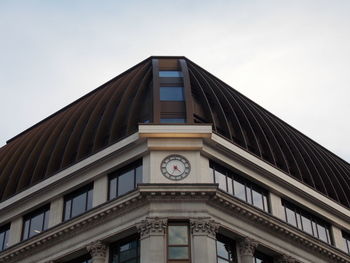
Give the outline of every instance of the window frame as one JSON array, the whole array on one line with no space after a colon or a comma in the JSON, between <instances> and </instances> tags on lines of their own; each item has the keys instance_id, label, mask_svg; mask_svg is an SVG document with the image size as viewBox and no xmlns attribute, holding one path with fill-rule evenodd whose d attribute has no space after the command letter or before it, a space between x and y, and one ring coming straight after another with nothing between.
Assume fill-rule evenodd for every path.
<instances>
[{"instance_id":1,"label":"window frame","mask_svg":"<svg viewBox=\"0 0 350 263\"><path fill-rule=\"evenodd\" d=\"M119 198L119 197L127 194L137 189L137 185L140 184L136 181L137 177L137 173L136 170L141 167L141 184L143 180L143 163L142 158L140 159L135 161L112 172L108 174L108 200L113 200ZM133 170L134 188L126 192L121 195L118 195L119 179L119 177L128 172ZM116 187L115 191L116 195L115 197L111 197L111 181L115 179L118 178L116 182Z\"/></svg>"},{"instance_id":2,"label":"window frame","mask_svg":"<svg viewBox=\"0 0 350 263\"><path fill-rule=\"evenodd\" d=\"M89 184L77 189L70 193L64 196L63 216L63 222L65 222L73 218L75 218L85 213L93 208L93 188L94 184L93 183L89 183ZM85 208L83 212L74 216L72 216L73 209L73 199L81 195L86 193L85 202ZM70 207L69 211L70 215L66 220L66 205L70 200ZM91 190L91 207L89 207L89 193Z\"/></svg>"},{"instance_id":3,"label":"window frame","mask_svg":"<svg viewBox=\"0 0 350 263\"><path fill-rule=\"evenodd\" d=\"M116 248L120 248L121 246L131 242L133 241L137 241L137 255L136 260L137 258L137 263L140 263L141 259L141 253L140 238L138 234L135 234L119 240L111 244L109 250L109 258L108 262L111 263L112 263L113 257L113 253Z\"/></svg>"},{"instance_id":4,"label":"window frame","mask_svg":"<svg viewBox=\"0 0 350 263\"><path fill-rule=\"evenodd\" d=\"M23 223L22 228L21 241L23 241L31 238L39 234L40 234L49 228L50 207L50 204L47 204L23 216ZM43 219L41 223L41 228L40 232L31 236L30 237L31 230L31 226L33 218L42 214L43 214ZM26 228L26 224L29 220L28 230L27 234L25 237Z\"/></svg>"},{"instance_id":5,"label":"window frame","mask_svg":"<svg viewBox=\"0 0 350 263\"><path fill-rule=\"evenodd\" d=\"M5 250L10 246L5 244L9 242L10 227L11 225L9 222L8 224L2 225L0 228L0 233L2 233L3 234L2 245L0 248L0 252L4 251Z\"/></svg>"},{"instance_id":6,"label":"window frame","mask_svg":"<svg viewBox=\"0 0 350 263\"><path fill-rule=\"evenodd\" d=\"M218 263L220 259L228 263L236 263L237 261L236 244L235 240L232 239L222 235L218 234L216 237L215 244L216 244L215 249L216 247L216 262ZM217 242L225 243L225 244L229 245L230 248L232 252L232 256L233 260L231 261L228 260L220 256L219 257L217 246Z\"/></svg>"},{"instance_id":7,"label":"window frame","mask_svg":"<svg viewBox=\"0 0 350 263\"><path fill-rule=\"evenodd\" d=\"M168 223L166 233L166 247L167 263L191 263L191 239L189 223L185 221L171 221L169 222ZM169 226L186 226L187 228L187 238L188 242L187 245L173 245L169 244ZM171 247L187 247L188 249L188 258L186 259L173 259L169 258L169 248Z\"/></svg>"}]
</instances>

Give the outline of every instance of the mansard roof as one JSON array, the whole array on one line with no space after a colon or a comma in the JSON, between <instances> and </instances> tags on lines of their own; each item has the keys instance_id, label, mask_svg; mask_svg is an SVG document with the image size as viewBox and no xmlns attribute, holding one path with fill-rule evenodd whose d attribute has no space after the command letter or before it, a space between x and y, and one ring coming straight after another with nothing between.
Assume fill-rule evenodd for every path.
<instances>
[{"instance_id":1,"label":"mansard roof","mask_svg":"<svg viewBox=\"0 0 350 263\"><path fill-rule=\"evenodd\" d=\"M159 87L159 60L171 58L163 57L150 57L76 101L8 141L0 150L0 200L2 201L27 188L92 155L138 130L138 124L148 122L157 124L160 120L159 99L156 95L155 87ZM348 208L350 207L350 168L349 164L232 88L185 57L170 57L180 61L181 69L183 74L186 97L186 124L203 123L212 124L214 132L282 171Z\"/></svg>"}]
</instances>

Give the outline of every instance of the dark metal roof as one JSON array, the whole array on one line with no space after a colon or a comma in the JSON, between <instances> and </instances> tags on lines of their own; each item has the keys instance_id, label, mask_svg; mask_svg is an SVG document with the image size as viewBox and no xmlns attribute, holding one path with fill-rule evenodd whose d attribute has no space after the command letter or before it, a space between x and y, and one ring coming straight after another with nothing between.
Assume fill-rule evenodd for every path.
<instances>
[{"instance_id":1,"label":"dark metal roof","mask_svg":"<svg viewBox=\"0 0 350 263\"><path fill-rule=\"evenodd\" d=\"M138 123L159 121L159 113L161 106L154 99L154 94L159 84L158 73L159 68L155 68L155 62L169 57L151 57L56 113L10 140L4 147L0 148L0 200L4 200L17 193L114 143L137 130ZM186 123L212 123L214 131L230 141L332 199L347 207L350 207L350 165L346 162L284 122L200 67L184 57L170 57L181 60L181 69L187 79L184 83L185 89L190 89L192 96L186 96L187 112Z\"/></svg>"}]
</instances>

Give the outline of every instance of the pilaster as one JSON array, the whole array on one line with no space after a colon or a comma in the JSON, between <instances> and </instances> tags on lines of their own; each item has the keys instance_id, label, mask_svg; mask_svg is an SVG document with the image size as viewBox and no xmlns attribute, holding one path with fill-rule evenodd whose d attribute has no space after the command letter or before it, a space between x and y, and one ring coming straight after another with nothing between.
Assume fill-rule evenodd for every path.
<instances>
[{"instance_id":1,"label":"pilaster","mask_svg":"<svg viewBox=\"0 0 350 263\"><path fill-rule=\"evenodd\" d=\"M252 263L254 258L253 258L255 251L255 250L258 245L258 243L254 240L248 237L246 237L243 239L238 243L241 260L241 263Z\"/></svg>"},{"instance_id":2,"label":"pilaster","mask_svg":"<svg viewBox=\"0 0 350 263\"><path fill-rule=\"evenodd\" d=\"M62 222L63 213L64 203L64 199L63 197L59 197L59 198L53 200L50 205L49 220L48 227L50 228Z\"/></svg>"},{"instance_id":3,"label":"pilaster","mask_svg":"<svg viewBox=\"0 0 350 263\"><path fill-rule=\"evenodd\" d=\"M23 218L20 216L13 220L11 223L9 235L9 246L15 245L21 241L21 237L23 224Z\"/></svg>"},{"instance_id":4,"label":"pilaster","mask_svg":"<svg viewBox=\"0 0 350 263\"><path fill-rule=\"evenodd\" d=\"M108 176L106 175L96 179L94 182L93 195L93 207L95 207L106 202L107 201L108 185Z\"/></svg>"}]
</instances>

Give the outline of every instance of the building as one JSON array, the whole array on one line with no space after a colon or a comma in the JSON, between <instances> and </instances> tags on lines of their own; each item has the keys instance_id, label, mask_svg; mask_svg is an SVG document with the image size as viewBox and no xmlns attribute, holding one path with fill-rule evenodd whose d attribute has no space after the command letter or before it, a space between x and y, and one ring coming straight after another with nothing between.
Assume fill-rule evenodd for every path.
<instances>
[{"instance_id":1,"label":"building","mask_svg":"<svg viewBox=\"0 0 350 263\"><path fill-rule=\"evenodd\" d=\"M50 263L54 262L95 263L176 263L237 263L350 262L350 165L227 85L185 57L150 57L93 91L8 141L0 150L0 262Z\"/></svg>"}]
</instances>

